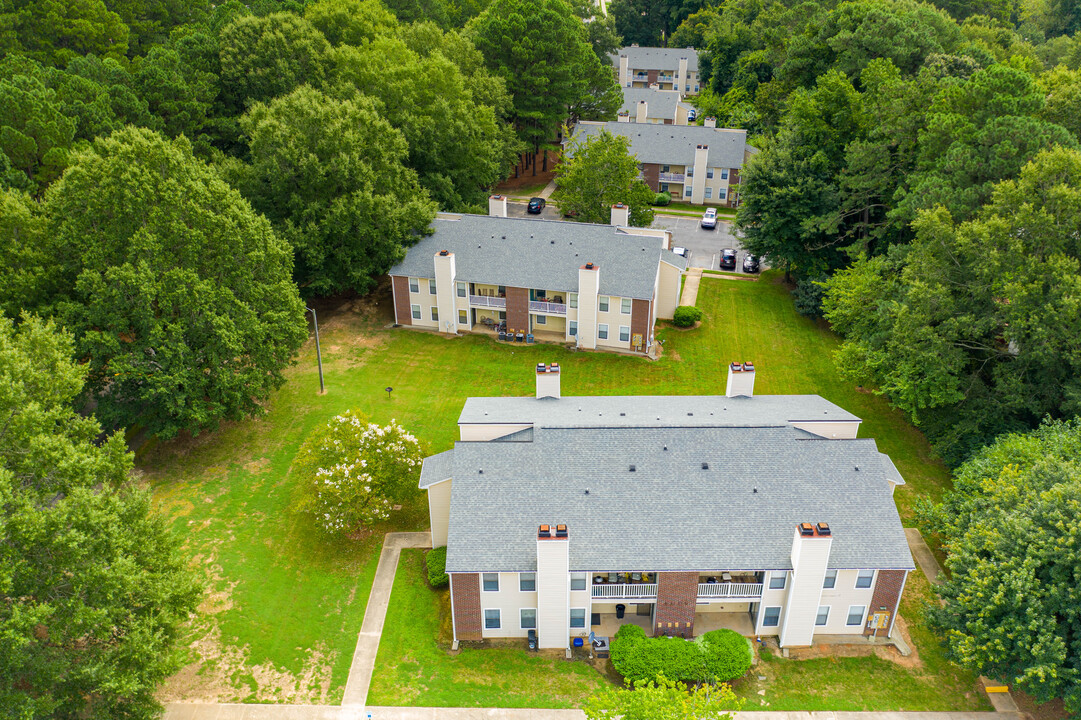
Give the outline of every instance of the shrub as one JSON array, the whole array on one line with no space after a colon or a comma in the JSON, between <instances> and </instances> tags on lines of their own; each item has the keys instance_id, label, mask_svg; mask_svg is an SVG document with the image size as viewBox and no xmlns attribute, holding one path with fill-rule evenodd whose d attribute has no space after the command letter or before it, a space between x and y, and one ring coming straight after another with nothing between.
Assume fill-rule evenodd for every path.
<instances>
[{"instance_id":1,"label":"shrub","mask_svg":"<svg viewBox=\"0 0 1081 720\"><path fill-rule=\"evenodd\" d=\"M667 192L658 192L655 196L653 203L653 205L658 206L668 206L671 202L671 195Z\"/></svg>"},{"instance_id":2,"label":"shrub","mask_svg":"<svg viewBox=\"0 0 1081 720\"><path fill-rule=\"evenodd\" d=\"M439 588L449 585L449 578L445 571L446 565L446 557L447 549L445 546L432 549L426 555L426 561L429 585L433 588Z\"/></svg>"},{"instance_id":3,"label":"shrub","mask_svg":"<svg viewBox=\"0 0 1081 720\"><path fill-rule=\"evenodd\" d=\"M709 632L691 641L680 638L648 638L642 629L632 624L620 628L613 641L610 657L614 667L629 682L657 679L658 675L686 682L725 682L744 675L751 666L751 653L746 638L731 630L723 629Z\"/></svg>"},{"instance_id":4,"label":"shrub","mask_svg":"<svg viewBox=\"0 0 1081 720\"><path fill-rule=\"evenodd\" d=\"M673 324L678 327L690 327L703 318L703 312L695 306L678 306L674 312L673 320Z\"/></svg>"},{"instance_id":5,"label":"shrub","mask_svg":"<svg viewBox=\"0 0 1081 720\"><path fill-rule=\"evenodd\" d=\"M709 671L718 681L725 682L742 676L750 669L752 662L752 655L750 646L746 638L733 630L725 629L719 629L702 634L701 638L709 647Z\"/></svg>"},{"instance_id":6,"label":"shrub","mask_svg":"<svg viewBox=\"0 0 1081 720\"><path fill-rule=\"evenodd\" d=\"M825 291L823 283L829 279L828 275L822 274L812 278L808 278L797 281L796 286L792 293L795 308L800 314L814 318L823 317L823 309L822 302Z\"/></svg>"}]
</instances>

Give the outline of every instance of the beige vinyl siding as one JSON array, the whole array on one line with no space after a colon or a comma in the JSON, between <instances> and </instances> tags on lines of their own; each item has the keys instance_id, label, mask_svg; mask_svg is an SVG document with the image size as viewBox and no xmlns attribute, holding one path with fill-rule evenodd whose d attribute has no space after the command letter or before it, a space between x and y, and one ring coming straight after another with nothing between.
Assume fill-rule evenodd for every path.
<instances>
[{"instance_id":1,"label":"beige vinyl siding","mask_svg":"<svg viewBox=\"0 0 1081 720\"><path fill-rule=\"evenodd\" d=\"M519 573L500 572L499 577L499 592L487 592L483 590L483 577L481 584L480 601L482 612L487 609L500 609L501 628L497 629L485 629L482 618L482 633L484 638L503 638L526 637L528 631L520 628L520 608L537 608L537 591L521 592L519 588Z\"/></svg>"},{"instance_id":2,"label":"beige vinyl siding","mask_svg":"<svg viewBox=\"0 0 1081 720\"><path fill-rule=\"evenodd\" d=\"M819 422L815 421L801 422L790 422L792 426L828 439L856 439L860 423L857 419L856 421L833 422Z\"/></svg>"},{"instance_id":3,"label":"beige vinyl siding","mask_svg":"<svg viewBox=\"0 0 1081 720\"><path fill-rule=\"evenodd\" d=\"M446 546L448 533L450 504L452 485L452 480L450 479L431 485L427 488L430 514L430 524L433 547L439 547Z\"/></svg>"},{"instance_id":4,"label":"beige vinyl siding","mask_svg":"<svg viewBox=\"0 0 1081 720\"><path fill-rule=\"evenodd\" d=\"M862 605L870 609L874 588L873 581L871 588L861 589L854 588L859 570L838 570L836 585L834 589L823 589L819 604L831 606L827 626L815 626L815 632L823 634L862 634L864 625L847 627L846 623L849 607L853 605Z\"/></svg>"},{"instance_id":5,"label":"beige vinyl siding","mask_svg":"<svg viewBox=\"0 0 1081 720\"><path fill-rule=\"evenodd\" d=\"M422 277L418 278L410 278L410 282L416 281L418 285L418 292L409 292L409 305L420 305L421 317L412 319L411 324L416 327L437 328L439 323L431 319L431 309L437 305L437 296L429 293L429 283L432 278Z\"/></svg>"},{"instance_id":6,"label":"beige vinyl siding","mask_svg":"<svg viewBox=\"0 0 1081 720\"><path fill-rule=\"evenodd\" d=\"M531 427L531 424L483 424L461 423L459 427L460 431L460 441L488 441L509 435Z\"/></svg>"}]
</instances>

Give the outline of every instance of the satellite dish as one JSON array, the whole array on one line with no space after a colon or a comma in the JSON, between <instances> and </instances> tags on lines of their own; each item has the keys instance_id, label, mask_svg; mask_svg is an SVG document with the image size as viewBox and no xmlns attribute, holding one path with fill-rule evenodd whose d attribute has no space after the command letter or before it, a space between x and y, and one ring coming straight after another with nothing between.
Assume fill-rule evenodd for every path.
<instances>
[{"instance_id":1,"label":"satellite dish","mask_svg":"<svg viewBox=\"0 0 1081 720\"><path fill-rule=\"evenodd\" d=\"M588 637L591 647L595 641L595 633L592 631L590 631Z\"/></svg>"}]
</instances>

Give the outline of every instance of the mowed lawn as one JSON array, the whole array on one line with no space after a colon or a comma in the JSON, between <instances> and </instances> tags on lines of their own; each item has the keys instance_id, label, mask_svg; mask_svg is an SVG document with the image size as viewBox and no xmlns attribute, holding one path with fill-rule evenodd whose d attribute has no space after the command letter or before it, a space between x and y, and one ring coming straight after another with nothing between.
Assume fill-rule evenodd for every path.
<instances>
[{"instance_id":1,"label":"mowed lawn","mask_svg":"<svg viewBox=\"0 0 1081 720\"><path fill-rule=\"evenodd\" d=\"M698 304L707 313L703 326L692 330L664 329L665 353L660 361L603 353L574 352L555 346L500 345L483 336L448 339L428 333L385 327L392 320L389 293L377 296L378 306L320 308L322 346L327 393L319 396L314 341L304 347L283 388L272 397L262 418L229 424L193 440L170 442L140 453L138 465L197 566L204 570L211 591L189 634L191 665L162 692L165 699L334 702L340 699L373 574L382 532L393 529L414 530L427 527L427 511L419 491L392 520L361 541L331 543L290 510L295 491L289 468L298 447L314 426L347 409L358 409L380 423L395 418L419 437L431 453L450 448L457 434L456 420L466 397L473 395L532 395L536 362L561 362L563 394L716 394L724 392L727 362L747 359L757 363L757 393L818 393L865 419L859 435L876 439L881 450L890 454L908 482L895 496L908 525L915 496L937 497L948 484L948 472L934 460L925 439L881 398L858 390L840 377L831 357L839 342L824 326L796 315L787 290L767 273L759 283L707 278L702 281Z\"/></svg>"}]
</instances>

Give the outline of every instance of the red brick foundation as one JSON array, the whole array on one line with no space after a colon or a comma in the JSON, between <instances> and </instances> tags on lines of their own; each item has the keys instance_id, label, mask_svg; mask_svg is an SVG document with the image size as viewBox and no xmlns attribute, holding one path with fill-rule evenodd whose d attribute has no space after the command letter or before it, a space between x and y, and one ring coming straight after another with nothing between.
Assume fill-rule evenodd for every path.
<instances>
[{"instance_id":1,"label":"red brick foundation","mask_svg":"<svg viewBox=\"0 0 1081 720\"><path fill-rule=\"evenodd\" d=\"M905 570L879 570L871 602L867 615L868 621L874 613L884 608L891 613L891 623L896 614L899 604L902 589L906 574ZM866 620L863 633L866 637L874 633L876 629L867 627ZM886 630L879 630L878 634L882 636L886 634Z\"/></svg>"},{"instance_id":2,"label":"red brick foundation","mask_svg":"<svg viewBox=\"0 0 1081 720\"><path fill-rule=\"evenodd\" d=\"M478 573L452 573L450 579L456 640L465 641L478 641L482 639L483 616L480 600L480 579Z\"/></svg>"},{"instance_id":3,"label":"red brick foundation","mask_svg":"<svg viewBox=\"0 0 1081 720\"><path fill-rule=\"evenodd\" d=\"M692 637L697 596L698 572L663 572L658 574L657 602L654 624L655 637L660 635Z\"/></svg>"}]
</instances>

